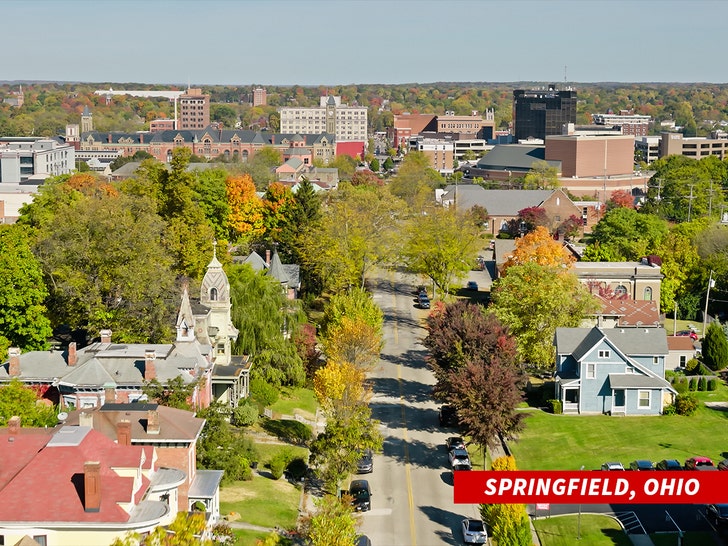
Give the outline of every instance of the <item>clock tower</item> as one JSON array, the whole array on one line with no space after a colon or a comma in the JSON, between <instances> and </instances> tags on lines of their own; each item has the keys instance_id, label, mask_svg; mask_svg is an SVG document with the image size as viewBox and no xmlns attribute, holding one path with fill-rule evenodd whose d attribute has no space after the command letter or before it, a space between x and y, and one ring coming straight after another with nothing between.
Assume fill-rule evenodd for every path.
<instances>
[{"instance_id":1,"label":"clock tower","mask_svg":"<svg viewBox=\"0 0 728 546\"><path fill-rule=\"evenodd\" d=\"M333 96L329 96L326 105L326 132L335 135L336 133L336 102Z\"/></svg>"}]
</instances>

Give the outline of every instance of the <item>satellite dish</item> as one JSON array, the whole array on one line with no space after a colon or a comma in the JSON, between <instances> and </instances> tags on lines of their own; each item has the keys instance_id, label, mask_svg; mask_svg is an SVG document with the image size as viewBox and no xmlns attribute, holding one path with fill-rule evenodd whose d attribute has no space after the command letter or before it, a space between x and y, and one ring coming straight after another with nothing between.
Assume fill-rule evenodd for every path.
<instances>
[{"instance_id":1,"label":"satellite dish","mask_svg":"<svg viewBox=\"0 0 728 546\"><path fill-rule=\"evenodd\" d=\"M61 422L65 422L65 421L68 417L68 413L66 412L60 412L57 416L58 420Z\"/></svg>"}]
</instances>

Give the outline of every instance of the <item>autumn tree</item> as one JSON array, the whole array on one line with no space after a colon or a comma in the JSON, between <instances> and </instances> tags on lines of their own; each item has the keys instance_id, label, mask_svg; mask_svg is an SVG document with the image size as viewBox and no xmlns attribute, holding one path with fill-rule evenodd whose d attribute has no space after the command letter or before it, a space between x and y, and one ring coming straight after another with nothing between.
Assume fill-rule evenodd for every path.
<instances>
[{"instance_id":1,"label":"autumn tree","mask_svg":"<svg viewBox=\"0 0 728 546\"><path fill-rule=\"evenodd\" d=\"M706 219L697 222L683 223L672 226L655 251L662 260L661 271L664 277L660 286L660 308L663 313L674 312L675 303L681 300L690 293L702 288L701 270L706 266L699 255L697 241L703 239L703 235L709 227ZM680 307L677 312L681 312Z\"/></svg>"},{"instance_id":2,"label":"autumn tree","mask_svg":"<svg viewBox=\"0 0 728 546\"><path fill-rule=\"evenodd\" d=\"M501 544L506 544L510 546L532 546L531 528L525 505L521 504L481 504L480 509L481 516L488 527L494 540ZM503 456L494 460L491 465L491 469L495 471L512 471L517 470L515 460L512 456Z\"/></svg>"},{"instance_id":3,"label":"autumn tree","mask_svg":"<svg viewBox=\"0 0 728 546\"><path fill-rule=\"evenodd\" d=\"M312 546L355 546L357 538L356 521L350 505L350 497L339 498L333 495L326 495L316 502L316 511L310 521L308 532L308 540Z\"/></svg>"},{"instance_id":4,"label":"autumn tree","mask_svg":"<svg viewBox=\"0 0 728 546\"><path fill-rule=\"evenodd\" d=\"M405 226L405 240L402 252L404 261L409 271L428 276L444 294L448 294L454 282L465 277L472 266L475 256L482 245L481 234L482 230L472 213L461 213L454 209L437 208L430 211L425 215L411 218Z\"/></svg>"},{"instance_id":5,"label":"autumn tree","mask_svg":"<svg viewBox=\"0 0 728 546\"><path fill-rule=\"evenodd\" d=\"M659 246L668 231L667 222L653 215L640 212L634 209L619 207L608 211L592 230L593 242L588 246L592 247L597 245L610 256L614 257L615 261L637 261L646 256L654 253ZM585 256L588 261L593 261L588 247Z\"/></svg>"},{"instance_id":6,"label":"autumn tree","mask_svg":"<svg viewBox=\"0 0 728 546\"><path fill-rule=\"evenodd\" d=\"M711 370L718 371L723 370L728 364L728 340L724 331L719 322L711 322L708 326L702 342L702 357L703 361Z\"/></svg>"},{"instance_id":7,"label":"autumn tree","mask_svg":"<svg viewBox=\"0 0 728 546\"><path fill-rule=\"evenodd\" d=\"M333 295L325 307L321 325L321 333L325 336L339 328L346 317L350 321L363 322L379 335L383 326L383 314L380 307L374 301L371 294L364 288L355 287L347 291Z\"/></svg>"},{"instance_id":8,"label":"autumn tree","mask_svg":"<svg viewBox=\"0 0 728 546\"><path fill-rule=\"evenodd\" d=\"M262 202L263 206L263 222L265 229L265 235L267 239L274 241L278 241L282 232L289 221L293 209L296 205L294 196L288 187L278 182L270 183L266 191Z\"/></svg>"},{"instance_id":9,"label":"autumn tree","mask_svg":"<svg viewBox=\"0 0 728 546\"><path fill-rule=\"evenodd\" d=\"M509 267L506 274L495 282L492 291L492 310L518 340L518 353L523 362L544 369L551 369L554 365L554 355L553 338L557 327L577 327L585 316L596 311L599 307L598 302L579 281L574 273L563 269L544 266L531 262Z\"/></svg>"},{"instance_id":10,"label":"autumn tree","mask_svg":"<svg viewBox=\"0 0 728 546\"><path fill-rule=\"evenodd\" d=\"M0 426L7 426L8 420L15 415L21 418L21 426L32 427L54 427L58 422L58 408L45 403L37 390L25 385L18 378L14 378L9 382L0 387Z\"/></svg>"},{"instance_id":11,"label":"autumn tree","mask_svg":"<svg viewBox=\"0 0 728 546\"><path fill-rule=\"evenodd\" d=\"M363 370L369 370L378 362L382 346L382 338L380 332L362 320L353 320L345 316L337 327L330 328L322 341L324 352L329 360L343 362L348 362Z\"/></svg>"},{"instance_id":12,"label":"autumn tree","mask_svg":"<svg viewBox=\"0 0 728 546\"><path fill-rule=\"evenodd\" d=\"M480 306L461 301L451 304L438 306L427 320L427 336L423 342L429 351L427 362L434 372L436 382L433 393L436 398L454 405L461 424L476 443L484 447L499 442L501 436L508 436L520 429L523 416L515 410L522 399L522 389L525 384L525 378L516 359L517 354L515 341L492 313L485 313Z\"/></svg>"},{"instance_id":13,"label":"autumn tree","mask_svg":"<svg viewBox=\"0 0 728 546\"><path fill-rule=\"evenodd\" d=\"M253 240L262 236L265 232L264 215L264 206L261 199L257 196L254 182L250 175L243 175L239 176L229 176L226 181L226 192L230 211L227 221L230 231L230 241Z\"/></svg>"},{"instance_id":14,"label":"autumn tree","mask_svg":"<svg viewBox=\"0 0 728 546\"><path fill-rule=\"evenodd\" d=\"M529 172L525 175L523 183L523 189L538 190L555 189L559 187L558 173L558 169L547 162L542 160L538 160L533 163Z\"/></svg>"},{"instance_id":15,"label":"autumn tree","mask_svg":"<svg viewBox=\"0 0 728 546\"><path fill-rule=\"evenodd\" d=\"M163 383L156 378L143 382L142 391L149 399L158 404L164 406L187 410L194 410L191 404L193 395L195 388L199 385L199 380L195 380L187 382L181 376L177 376Z\"/></svg>"},{"instance_id":16,"label":"autumn tree","mask_svg":"<svg viewBox=\"0 0 728 546\"><path fill-rule=\"evenodd\" d=\"M158 526L153 529L144 537L135 532L128 532L122 537L116 538L111 546L212 546L216 544L213 540L199 538L203 533L207 525L206 518L204 512L178 512L173 522L166 526Z\"/></svg>"},{"instance_id":17,"label":"autumn tree","mask_svg":"<svg viewBox=\"0 0 728 546\"><path fill-rule=\"evenodd\" d=\"M513 238L521 236L532 231L537 227L542 226L547 227L550 222L546 210L541 207L534 206L525 208L519 211L517 217L508 221L505 231Z\"/></svg>"},{"instance_id":18,"label":"autumn tree","mask_svg":"<svg viewBox=\"0 0 728 546\"><path fill-rule=\"evenodd\" d=\"M517 240L515 244L515 248L512 254L502 266L504 273L510 267L514 265L520 265L526 263L535 263L539 265L550 267L560 267L567 268L576 260L562 243L552 238L548 230L545 227L539 226L532 231Z\"/></svg>"},{"instance_id":19,"label":"autumn tree","mask_svg":"<svg viewBox=\"0 0 728 546\"><path fill-rule=\"evenodd\" d=\"M613 208L623 207L624 208L634 208L634 199L630 191L624 190L616 190L611 193L609 200L607 202L607 210L611 210Z\"/></svg>"},{"instance_id":20,"label":"autumn tree","mask_svg":"<svg viewBox=\"0 0 728 546\"><path fill-rule=\"evenodd\" d=\"M0 355L4 355L8 348L12 346L20 348L23 352L33 350L45 350L52 333L45 305L48 291L44 283L41 265L31 251L31 240L28 229L21 225L0 225L0 261L3 265L0 269Z\"/></svg>"},{"instance_id":21,"label":"autumn tree","mask_svg":"<svg viewBox=\"0 0 728 546\"><path fill-rule=\"evenodd\" d=\"M383 185L383 181L374 173L368 170L364 170L362 171L358 171L353 174L351 180L351 184L354 186L364 185L379 186Z\"/></svg>"},{"instance_id":22,"label":"autumn tree","mask_svg":"<svg viewBox=\"0 0 728 546\"><path fill-rule=\"evenodd\" d=\"M411 151L404 158L397 173L390 182L390 189L392 194L402 199L409 207L413 211L421 212L425 205L433 201L435 189L443 184L444 178L430 165L430 161L424 153L417 151Z\"/></svg>"}]
</instances>

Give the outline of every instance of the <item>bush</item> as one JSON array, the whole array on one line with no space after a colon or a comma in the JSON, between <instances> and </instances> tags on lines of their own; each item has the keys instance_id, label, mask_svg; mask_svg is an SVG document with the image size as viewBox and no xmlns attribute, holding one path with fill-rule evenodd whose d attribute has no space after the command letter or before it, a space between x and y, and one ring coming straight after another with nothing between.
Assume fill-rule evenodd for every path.
<instances>
[{"instance_id":1,"label":"bush","mask_svg":"<svg viewBox=\"0 0 728 546\"><path fill-rule=\"evenodd\" d=\"M688 394L683 394L677 396L675 400L675 412L679 415L691 416L697 411L698 407L698 402L694 395Z\"/></svg>"},{"instance_id":2,"label":"bush","mask_svg":"<svg viewBox=\"0 0 728 546\"><path fill-rule=\"evenodd\" d=\"M264 419L261 424L264 430L269 433L277 436L280 440L300 445L304 445L313 437L313 432L310 426L295 420L289 420L283 419L279 420L271 419Z\"/></svg>"},{"instance_id":3,"label":"bush","mask_svg":"<svg viewBox=\"0 0 728 546\"><path fill-rule=\"evenodd\" d=\"M664 407L663 410L663 415L675 415L676 413L676 408L674 404L670 404L670 405Z\"/></svg>"},{"instance_id":4,"label":"bush","mask_svg":"<svg viewBox=\"0 0 728 546\"><path fill-rule=\"evenodd\" d=\"M689 375L694 375L692 374L697 373L697 369L699 368L700 363L697 359L693 358L689 360L688 360L685 367L685 373Z\"/></svg>"},{"instance_id":5,"label":"bush","mask_svg":"<svg viewBox=\"0 0 728 546\"><path fill-rule=\"evenodd\" d=\"M707 389L707 380L705 376L701 376L698 382L698 385L697 390L700 391L706 391Z\"/></svg>"},{"instance_id":6,"label":"bush","mask_svg":"<svg viewBox=\"0 0 728 546\"><path fill-rule=\"evenodd\" d=\"M562 414L563 412L563 408L562 403L560 400L554 399L549 399L551 400L547 400L547 403L548 407L553 414Z\"/></svg>"},{"instance_id":7,"label":"bush","mask_svg":"<svg viewBox=\"0 0 728 546\"><path fill-rule=\"evenodd\" d=\"M707 385L707 390L709 391L713 391L717 390L717 388L718 384L716 378L712 378L708 380Z\"/></svg>"},{"instance_id":8,"label":"bush","mask_svg":"<svg viewBox=\"0 0 728 546\"><path fill-rule=\"evenodd\" d=\"M253 403L244 403L233 409L231 417L231 425L238 427L247 427L255 424L258 419L258 408Z\"/></svg>"},{"instance_id":9,"label":"bush","mask_svg":"<svg viewBox=\"0 0 728 546\"><path fill-rule=\"evenodd\" d=\"M277 480L281 478L285 469L287 464L286 454L282 452L275 455L271 461L270 460L269 466L271 473L273 479Z\"/></svg>"},{"instance_id":10,"label":"bush","mask_svg":"<svg viewBox=\"0 0 728 546\"><path fill-rule=\"evenodd\" d=\"M678 394L684 394L688 392L688 381L686 377L682 376L678 376L674 378L674 379L672 384Z\"/></svg>"},{"instance_id":11,"label":"bush","mask_svg":"<svg viewBox=\"0 0 728 546\"><path fill-rule=\"evenodd\" d=\"M697 389L697 387L698 381L696 377L692 377L691 379L690 377L689 385L688 387L689 391L696 391Z\"/></svg>"},{"instance_id":12,"label":"bush","mask_svg":"<svg viewBox=\"0 0 728 546\"><path fill-rule=\"evenodd\" d=\"M252 399L263 407L267 407L272 405L279 399L279 393L276 387L270 384L264 380L259 378L253 378L250 383L250 395Z\"/></svg>"}]
</instances>

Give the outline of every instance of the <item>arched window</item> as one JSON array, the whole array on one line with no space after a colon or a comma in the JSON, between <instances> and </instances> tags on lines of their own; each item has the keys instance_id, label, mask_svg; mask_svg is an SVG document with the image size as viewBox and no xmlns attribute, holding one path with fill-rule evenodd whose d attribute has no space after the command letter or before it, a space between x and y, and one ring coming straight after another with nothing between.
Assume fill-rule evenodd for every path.
<instances>
[{"instance_id":1,"label":"arched window","mask_svg":"<svg viewBox=\"0 0 728 546\"><path fill-rule=\"evenodd\" d=\"M642 298L646 301L652 301L653 297L652 287L645 287L644 292L644 298Z\"/></svg>"},{"instance_id":2,"label":"arched window","mask_svg":"<svg viewBox=\"0 0 728 546\"><path fill-rule=\"evenodd\" d=\"M248 160L249 153L248 150L243 150L242 155L242 162L247 162Z\"/></svg>"},{"instance_id":3,"label":"arched window","mask_svg":"<svg viewBox=\"0 0 728 546\"><path fill-rule=\"evenodd\" d=\"M625 286L620 284L614 289L614 293L617 298L623 298L627 296L628 292L626 287Z\"/></svg>"},{"instance_id":4,"label":"arched window","mask_svg":"<svg viewBox=\"0 0 728 546\"><path fill-rule=\"evenodd\" d=\"M211 287L209 292L211 301L217 301L218 297L218 293L217 288L213 287Z\"/></svg>"}]
</instances>

